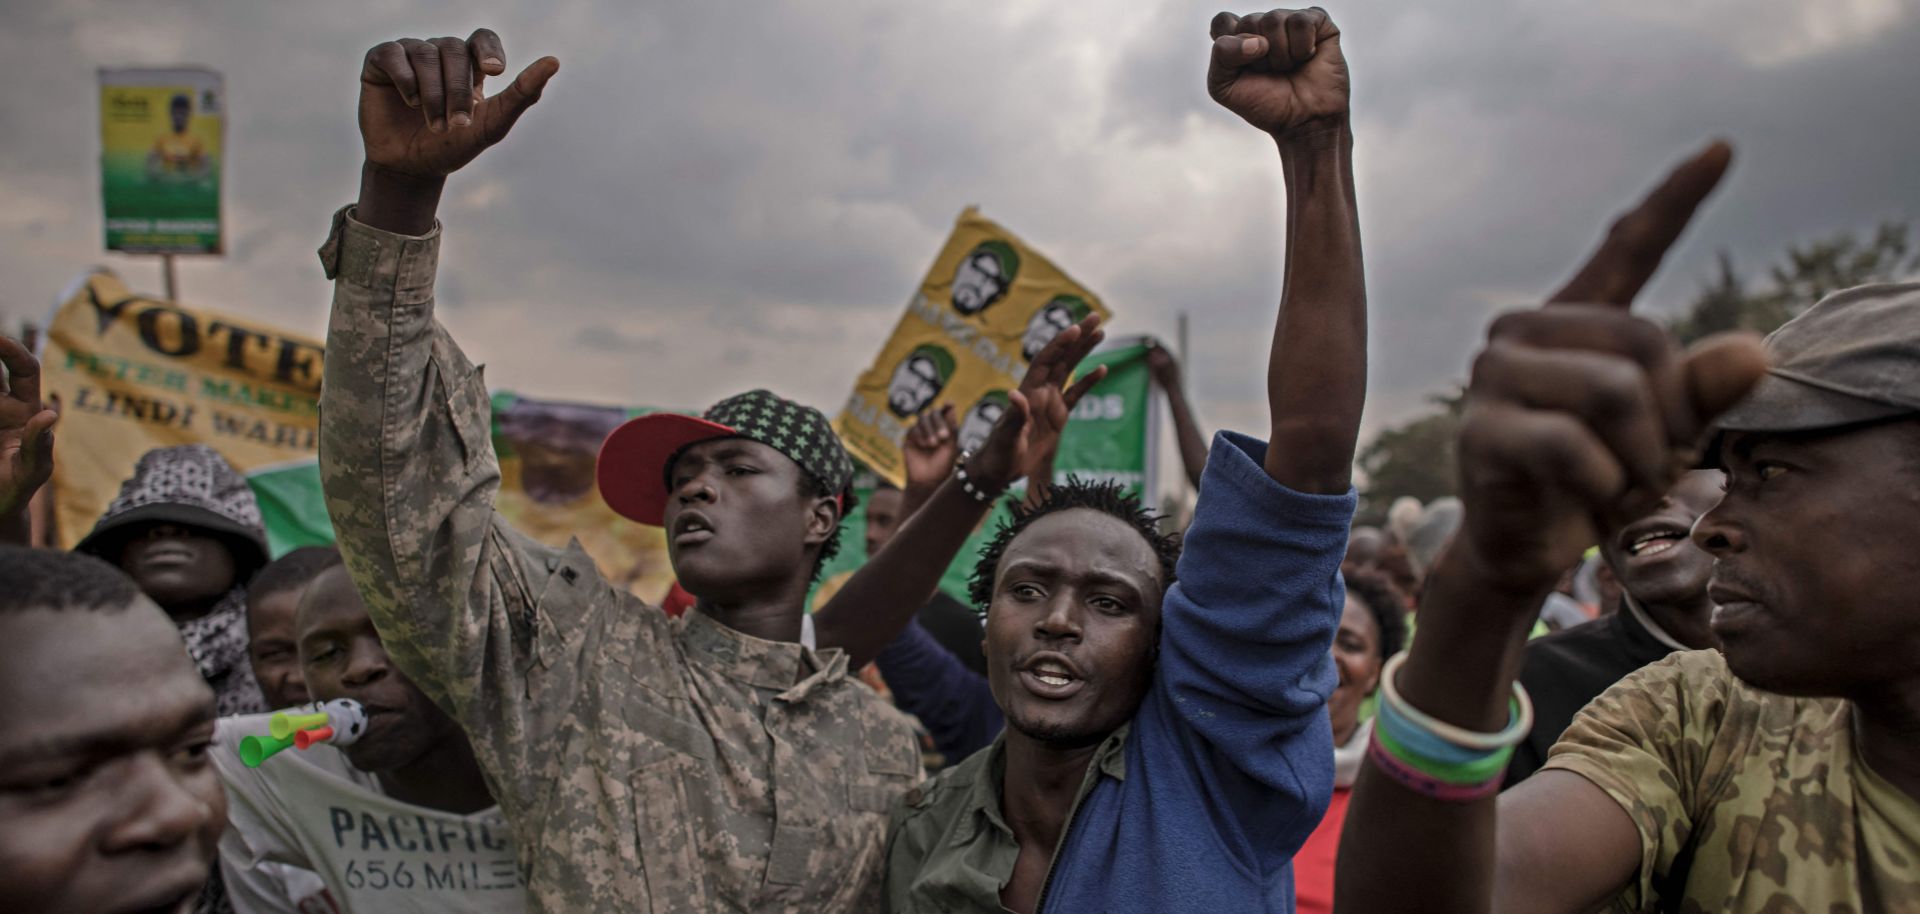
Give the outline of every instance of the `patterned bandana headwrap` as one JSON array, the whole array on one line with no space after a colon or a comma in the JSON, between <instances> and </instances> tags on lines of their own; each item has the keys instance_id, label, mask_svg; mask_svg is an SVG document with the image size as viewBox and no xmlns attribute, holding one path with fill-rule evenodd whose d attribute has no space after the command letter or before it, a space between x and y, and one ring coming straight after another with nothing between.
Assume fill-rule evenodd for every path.
<instances>
[{"instance_id":1,"label":"patterned bandana headwrap","mask_svg":"<svg viewBox=\"0 0 1920 914\"><path fill-rule=\"evenodd\" d=\"M214 688L220 716L267 711L249 663L244 587L268 556L258 503L244 478L212 448L196 444L150 450L140 458L132 474L89 535L74 548L117 564L127 539L157 523L174 524L218 537L232 553L235 566L235 583L208 614L177 623L188 650L203 678Z\"/></svg>"},{"instance_id":2,"label":"patterned bandana headwrap","mask_svg":"<svg viewBox=\"0 0 1920 914\"><path fill-rule=\"evenodd\" d=\"M817 482L824 493L837 496L849 485L853 474L852 461L825 417L819 410L784 399L764 389L757 389L721 400L703 415L706 420L733 429L738 436L768 445L794 461ZM669 484L664 475L671 467L670 459L663 470L663 482Z\"/></svg>"}]
</instances>

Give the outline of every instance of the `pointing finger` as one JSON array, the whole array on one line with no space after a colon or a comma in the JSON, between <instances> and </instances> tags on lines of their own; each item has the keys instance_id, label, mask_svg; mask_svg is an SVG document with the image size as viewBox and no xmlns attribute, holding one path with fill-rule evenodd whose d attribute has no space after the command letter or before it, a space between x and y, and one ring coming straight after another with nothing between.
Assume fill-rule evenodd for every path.
<instances>
[{"instance_id":1,"label":"pointing finger","mask_svg":"<svg viewBox=\"0 0 1920 914\"><path fill-rule=\"evenodd\" d=\"M1548 303L1593 303L1629 307L1634 297L1657 270L1665 254L1687 226L1697 208L1719 183L1731 163L1732 149L1726 142L1717 140L1678 167L1636 207L1620 217L1611 228L1601 246L1566 285Z\"/></svg>"}]
</instances>

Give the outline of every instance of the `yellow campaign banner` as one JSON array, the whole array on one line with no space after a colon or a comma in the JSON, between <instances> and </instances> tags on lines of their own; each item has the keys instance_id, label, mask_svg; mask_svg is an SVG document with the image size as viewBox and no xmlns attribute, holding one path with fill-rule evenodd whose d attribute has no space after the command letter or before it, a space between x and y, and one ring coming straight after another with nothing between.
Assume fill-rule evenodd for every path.
<instances>
[{"instance_id":1,"label":"yellow campaign banner","mask_svg":"<svg viewBox=\"0 0 1920 914\"><path fill-rule=\"evenodd\" d=\"M243 473L277 464L313 459L317 449L318 399L322 375L321 342L214 311L138 296L112 274L94 272L61 307L49 328L43 357L43 394L56 399L62 417L57 430L55 485L60 540L68 549L87 533L146 450L179 444L204 443L216 449Z\"/></svg>"},{"instance_id":2,"label":"yellow campaign banner","mask_svg":"<svg viewBox=\"0 0 1920 914\"><path fill-rule=\"evenodd\" d=\"M324 361L323 342L214 311L136 295L110 273L87 275L54 316L42 354L43 394L60 405L53 487L60 544L69 549L91 529L143 453L154 448L190 443L210 445L246 476L258 499L273 553L332 540L317 469L318 405ZM492 396L493 437L502 477L495 506L510 523L541 542L563 547L576 536L610 580L653 602L663 597L672 580L662 530L625 521L604 504L594 484L594 460L601 439L624 419L649 410L539 400L500 391Z\"/></svg>"},{"instance_id":3,"label":"yellow campaign banner","mask_svg":"<svg viewBox=\"0 0 1920 914\"><path fill-rule=\"evenodd\" d=\"M834 427L853 456L894 485L905 484L900 444L916 413L931 406L953 404L959 416L962 447L977 447L1008 404L1008 392L1017 387L1031 358L1057 333L1092 314L1111 317L1101 300L1025 242L970 207L959 215L952 233L874 363L863 372Z\"/></svg>"}]
</instances>

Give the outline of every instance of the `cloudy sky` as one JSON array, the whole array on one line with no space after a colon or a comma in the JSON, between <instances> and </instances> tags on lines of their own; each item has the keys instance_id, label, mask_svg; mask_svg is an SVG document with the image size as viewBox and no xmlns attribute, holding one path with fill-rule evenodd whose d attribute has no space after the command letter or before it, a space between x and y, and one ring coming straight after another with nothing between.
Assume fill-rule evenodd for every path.
<instances>
[{"instance_id":1,"label":"cloudy sky","mask_svg":"<svg viewBox=\"0 0 1920 914\"><path fill-rule=\"evenodd\" d=\"M1181 0L1097 4L1072 0L841 0L735 6L595 0L534 3L353 0L307 3L22 0L8 3L0 51L14 77L0 105L0 320L35 316L87 264L107 263L143 290L161 288L153 260L101 252L95 67L199 63L225 71L228 86L227 257L182 263L184 299L319 334L329 293L314 255L332 210L355 194L360 154L353 113L360 56L386 37L459 34L485 24L503 35L512 69L551 53L564 69L510 139L453 180L446 205L441 315L496 386L552 397L692 407L762 384L832 409L877 349L962 207L977 204L1107 298L1117 332L1171 335L1180 310L1192 316L1191 391L1206 422L1252 428L1263 422L1263 356L1279 288L1283 198L1271 143L1208 100L1202 87L1212 6ZM1755 271L1788 242L1920 213L1912 87L1920 82L1920 0L1466 0L1438 3L1331 3L1354 74L1358 168L1373 317L1370 430L1419 410L1423 396L1459 378L1491 313L1531 302L1570 269L1618 210L1690 149L1717 135L1736 143L1735 171L1644 300L1649 311L1677 309L1694 293L1720 246Z\"/></svg>"}]
</instances>

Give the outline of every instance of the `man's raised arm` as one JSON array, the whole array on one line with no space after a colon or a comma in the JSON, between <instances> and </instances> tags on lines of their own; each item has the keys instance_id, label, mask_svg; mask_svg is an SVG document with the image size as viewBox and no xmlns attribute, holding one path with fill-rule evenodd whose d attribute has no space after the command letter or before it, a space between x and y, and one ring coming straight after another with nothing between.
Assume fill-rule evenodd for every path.
<instances>
[{"instance_id":1,"label":"man's raised arm","mask_svg":"<svg viewBox=\"0 0 1920 914\"><path fill-rule=\"evenodd\" d=\"M1227 845L1246 854L1244 866L1267 873L1290 856L1323 813L1332 790L1331 733L1324 708L1334 678L1329 650L1343 603L1338 571L1355 502L1348 476L1365 384L1365 298L1350 157L1347 74L1337 28L1321 9L1216 15L1211 25L1210 95L1276 143L1287 185L1286 279L1269 358L1270 442L1227 431L1215 436L1174 580L1162 603L1158 671L1132 731L1146 753L1195 761L1183 774L1231 829Z\"/></svg>"},{"instance_id":2,"label":"man's raised arm","mask_svg":"<svg viewBox=\"0 0 1920 914\"><path fill-rule=\"evenodd\" d=\"M1273 138L1279 150L1287 193L1285 272L1280 315L1273 339L1267 374L1271 432L1263 466L1274 479L1295 492L1338 495L1348 491L1366 384L1366 296L1353 174L1348 69L1340 47L1340 31L1322 10L1314 9L1278 10L1243 17L1221 12L1212 22L1213 48L1207 88L1215 100Z\"/></svg>"},{"instance_id":3,"label":"man's raised arm","mask_svg":"<svg viewBox=\"0 0 1920 914\"><path fill-rule=\"evenodd\" d=\"M1728 166L1730 151L1719 143L1682 165L1637 208L1618 221L1605 244L1546 308L1503 315L1475 364L1459 443L1463 530L1434 568L1421 603L1419 634L1402 669L1389 668L1400 701L1438 726L1406 713L1416 723L1399 749L1378 738L1363 768L1344 825L1334 900L1339 911L1591 912L1617 894L1641 866L1642 848L1634 822L1619 803L1581 775L1546 770L1495 799L1501 768L1496 733L1524 729L1525 715L1509 696L1540 601L1587 547L1657 502L1680 470L1692 465L1696 438L1713 416L1739 399L1765 368L1757 339L1730 339L1683 354L1658 326L1627 313L1630 302ZM1433 761L1480 736L1474 752L1500 766L1467 776L1467 762ZM1395 698L1382 700L1384 722Z\"/></svg>"},{"instance_id":4,"label":"man's raised arm","mask_svg":"<svg viewBox=\"0 0 1920 914\"><path fill-rule=\"evenodd\" d=\"M516 582L526 603L524 576L489 574L485 557L513 550L492 520L498 470L491 445L489 399L479 374L433 317L433 291L439 236L434 214L444 178L499 140L535 101L559 64L551 58L539 59L493 97L484 95L483 80L505 72L499 38L483 28L468 39L404 40L380 44L367 53L360 79L359 121L366 153L359 204L338 214L322 258L335 289L325 365L319 455L325 497L344 557L395 660L434 699L459 717L500 621L489 616L511 603Z\"/></svg>"}]
</instances>

